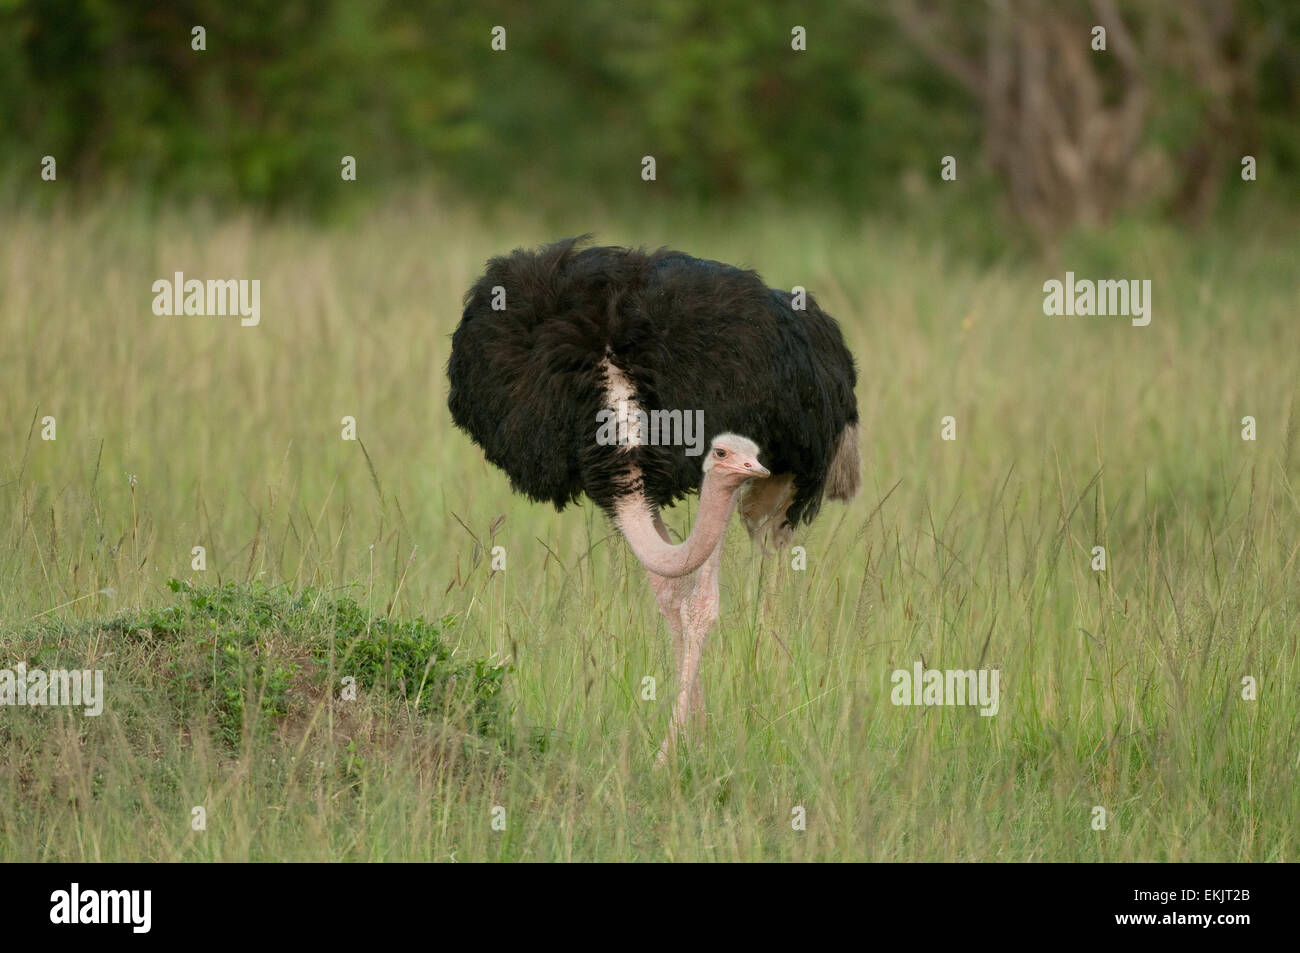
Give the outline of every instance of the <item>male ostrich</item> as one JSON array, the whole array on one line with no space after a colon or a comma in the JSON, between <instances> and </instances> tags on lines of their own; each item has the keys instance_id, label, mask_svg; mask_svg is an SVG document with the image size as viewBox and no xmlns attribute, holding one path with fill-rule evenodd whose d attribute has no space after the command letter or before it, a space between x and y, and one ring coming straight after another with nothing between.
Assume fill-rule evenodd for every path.
<instances>
[{"instance_id":1,"label":"male ostrich","mask_svg":"<svg viewBox=\"0 0 1300 953\"><path fill-rule=\"evenodd\" d=\"M807 297L805 309L794 310L790 293L767 288L756 273L664 249L653 253L610 247L581 247L582 239L570 239L496 258L466 295L463 316L451 342L449 407L454 420L509 477L512 489L561 509L584 493L607 512L645 568L673 638L679 688L669 731L658 756L662 762L682 729L704 719L699 663L710 630L718 618L718 575L727 523L738 504L752 540L784 546L800 521L811 522L824 496L851 499L859 484L854 364L835 321ZM647 439L638 411L701 411L708 451ZM699 489L697 521L685 542L673 545L658 510ZM604 410L631 420L618 443L597 439Z\"/></svg>"}]
</instances>

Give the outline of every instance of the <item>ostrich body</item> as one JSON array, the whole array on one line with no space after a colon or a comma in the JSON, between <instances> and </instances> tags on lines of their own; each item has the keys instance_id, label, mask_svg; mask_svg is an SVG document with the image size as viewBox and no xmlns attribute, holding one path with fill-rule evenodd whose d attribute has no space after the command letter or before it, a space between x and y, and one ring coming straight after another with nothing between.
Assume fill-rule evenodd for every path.
<instances>
[{"instance_id":1,"label":"ostrich body","mask_svg":"<svg viewBox=\"0 0 1300 953\"><path fill-rule=\"evenodd\" d=\"M561 509L584 493L608 513L646 569L661 612L673 633L679 687L669 735L660 751L661 761L683 728L701 721L705 710L699 678L700 657L718 613L718 575L727 523L738 506L752 538L764 547L786 545L797 523L812 521L824 496L847 501L858 487L856 371L837 324L808 295L805 310L793 310L789 293L768 288L755 273L665 249L652 253L609 247L582 248L577 238L496 258L466 295L463 317L451 340L449 407L454 420L508 476L513 490ZM653 411L702 412L703 431L694 447L649 441L636 415ZM701 495L697 519L688 539L674 546L658 512L697 489ZM618 443L598 440L598 421L612 412L633 420Z\"/></svg>"}]
</instances>

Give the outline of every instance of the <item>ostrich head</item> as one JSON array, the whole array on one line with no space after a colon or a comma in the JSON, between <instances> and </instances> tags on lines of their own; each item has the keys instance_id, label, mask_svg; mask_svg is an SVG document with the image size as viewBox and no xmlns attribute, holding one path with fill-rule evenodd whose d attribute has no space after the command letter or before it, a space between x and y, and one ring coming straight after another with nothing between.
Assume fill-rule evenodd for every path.
<instances>
[{"instance_id":1,"label":"ostrich head","mask_svg":"<svg viewBox=\"0 0 1300 953\"><path fill-rule=\"evenodd\" d=\"M705 476L712 475L728 487L735 487L752 478L767 478L771 472L758 461L759 447L747 438L731 433L721 433L713 439L703 465Z\"/></svg>"}]
</instances>

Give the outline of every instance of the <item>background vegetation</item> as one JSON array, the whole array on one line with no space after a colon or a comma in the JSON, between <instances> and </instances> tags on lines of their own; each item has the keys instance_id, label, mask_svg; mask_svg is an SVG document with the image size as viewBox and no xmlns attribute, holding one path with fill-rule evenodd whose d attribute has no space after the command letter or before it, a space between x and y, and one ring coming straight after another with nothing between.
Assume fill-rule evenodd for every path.
<instances>
[{"instance_id":1,"label":"background vegetation","mask_svg":"<svg viewBox=\"0 0 1300 953\"><path fill-rule=\"evenodd\" d=\"M1122 5L1141 70L1095 53L1074 64L1067 36L1086 46L1096 9L1068 4L832 5L815 14L740 3L666 3L643 13L600 4L120 4L0 3L0 376L0 664L103 668L109 699L99 719L64 709L0 709L0 859L849 860L1294 860L1297 840L1300 465L1295 12L1285 3ZM521 501L447 418L444 367L462 296L491 254L592 230L606 243L673 247L758 268L772 286L806 285L840 322L859 364L865 487L799 535L808 569L757 554L734 526L723 570L723 615L703 662L709 726L666 771L651 767L673 694L669 640L639 565L592 506L556 512ZM890 673L921 658L930 666L1002 670L1001 714L891 706ZM1041 283L1066 271L1153 281L1152 322L1043 316ZM153 315L151 282L174 273L262 280L262 321ZM971 92L976 75L1021 74L1068 118L1061 130L1002 84ZM1120 165L1101 145L1133 134L1123 103L1144 100L1140 123ZM789 51L791 24L808 26L809 52ZM939 157L958 156L958 182L939 181ZM358 156L358 182L338 179L342 154ZM508 53L490 53L493 24L508 26ZM1071 106L1066 92L1091 83L1097 101ZM207 25L207 52L189 49L191 24ZM1242 182L1238 162L1256 154L1260 181ZM644 154L659 157L658 181L639 179ZM958 441L939 440L940 417L957 417ZM342 675L358 677L358 701L339 699ZM342 416L356 417L359 443L339 439ZM39 179L44 154L58 156L58 180ZM690 504L668 515L675 531L690 529ZM1107 547L1108 571L1090 569L1092 546ZM1242 416L1258 419L1258 441L1241 440ZM1107 831L1091 828L1095 805L1111 812ZM1243 676L1258 680L1258 700L1241 700ZM493 572L488 552L504 545L507 569ZM57 418L57 440L41 440L43 416ZM207 547L207 570L191 569L193 546Z\"/></svg>"},{"instance_id":2,"label":"background vegetation","mask_svg":"<svg viewBox=\"0 0 1300 953\"><path fill-rule=\"evenodd\" d=\"M0 133L18 145L3 157L25 181L45 153L58 157L66 187L96 195L108 181L181 199L297 206L319 214L409 182L433 179L497 203L555 206L575 199L667 204L820 201L849 213L896 211L910 220L929 207L940 156L959 156L963 194L976 212L1001 193L1016 199L1037 175L1084 207L1047 209L1049 226L1066 226L1134 206L1164 214L1207 214L1244 154L1256 155L1263 170L1256 191L1292 197L1300 178L1300 7L1282 0L996 2L838 2L813 6L778 2L667 0L653 4L436 0L419 4L381 0L228 4L217 1L0 0ZM655 155L661 173L653 190L639 179L641 156ZM345 188L338 177L341 155L358 157L359 180ZM1090 30L1106 25L1108 52L1092 52ZM492 51L490 30L506 27L507 51ZM807 51L790 50L794 25L807 30ZM195 24L208 31L205 52L190 49ZM1032 220L1038 211L1020 200L1013 209Z\"/></svg>"}]
</instances>

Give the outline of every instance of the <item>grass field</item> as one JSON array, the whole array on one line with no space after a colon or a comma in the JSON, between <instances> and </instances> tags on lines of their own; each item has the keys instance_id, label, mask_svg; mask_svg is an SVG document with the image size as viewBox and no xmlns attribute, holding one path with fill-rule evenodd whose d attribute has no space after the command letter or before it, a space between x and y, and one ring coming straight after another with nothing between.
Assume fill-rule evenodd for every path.
<instances>
[{"instance_id":1,"label":"grass field","mask_svg":"<svg viewBox=\"0 0 1300 953\"><path fill-rule=\"evenodd\" d=\"M423 195L333 226L104 204L73 213L11 209L0 236L0 666L102 668L107 701L99 718L64 708L0 708L0 860L1295 860L1300 839L1298 629L1300 618L1300 339L1294 222L1189 238L1165 227L1128 225L1071 241L1051 262L966 259L941 239L798 212L749 217L480 217ZM722 576L722 616L703 661L709 725L664 771L651 766L673 699L670 642L639 564L590 504L558 513L519 499L448 419L444 368L462 294L490 255L595 228L601 242L676 248L754 267L774 286L806 285L841 323L859 364L864 490L796 535L807 569L757 553L733 525ZM1082 277L1151 279L1152 324L1136 329L1124 317L1044 317L1042 283L1069 270ZM154 316L151 283L178 270L188 277L261 279L261 325L241 328L237 318ZM928 667L1001 670L1000 712L891 705L891 673L923 660ZM361 675L357 701L340 700L340 678ZM686 533L694 515L684 505L668 521ZM342 417L355 417L358 441L341 440ZM1107 571L1092 570L1093 546L1106 547ZM939 439L946 415L956 418L956 441ZM193 546L205 547L206 571L192 570ZM1244 416L1256 418L1257 440L1242 440Z\"/></svg>"}]
</instances>

